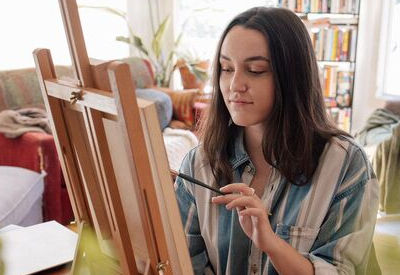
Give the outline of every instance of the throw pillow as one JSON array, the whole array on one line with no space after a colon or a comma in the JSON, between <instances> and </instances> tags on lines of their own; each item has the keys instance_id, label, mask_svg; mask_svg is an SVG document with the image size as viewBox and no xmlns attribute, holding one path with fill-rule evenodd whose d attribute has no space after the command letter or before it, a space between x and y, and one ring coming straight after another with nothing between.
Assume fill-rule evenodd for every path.
<instances>
[{"instance_id":1,"label":"throw pillow","mask_svg":"<svg viewBox=\"0 0 400 275\"><path fill-rule=\"evenodd\" d=\"M3 71L0 72L0 110L25 108L30 107L36 107L44 109L44 105L42 95L37 77L36 70L32 68L26 68L28 69L23 69ZM66 66L56 66L56 73L58 77L63 76L73 76L70 68Z\"/></svg>"},{"instance_id":2,"label":"throw pillow","mask_svg":"<svg viewBox=\"0 0 400 275\"><path fill-rule=\"evenodd\" d=\"M176 91L166 90L162 90L166 93L171 97L173 108L173 117L178 120L183 122L190 128L194 127L195 120L194 111L193 107L195 98L199 95L199 90L195 89L189 89L191 90Z\"/></svg>"},{"instance_id":3,"label":"throw pillow","mask_svg":"<svg viewBox=\"0 0 400 275\"><path fill-rule=\"evenodd\" d=\"M120 61L127 63L129 66L131 75L137 88L150 88L153 86L154 82L154 76L152 68L150 63L146 60L142 58L136 57L131 57L123 59Z\"/></svg>"},{"instance_id":4,"label":"throw pillow","mask_svg":"<svg viewBox=\"0 0 400 275\"><path fill-rule=\"evenodd\" d=\"M166 94L161 91L152 89L136 89L136 95L139 99L140 98L154 102L155 102L156 107L161 129L162 130L168 126L171 120L173 112L172 103L171 98Z\"/></svg>"}]
</instances>

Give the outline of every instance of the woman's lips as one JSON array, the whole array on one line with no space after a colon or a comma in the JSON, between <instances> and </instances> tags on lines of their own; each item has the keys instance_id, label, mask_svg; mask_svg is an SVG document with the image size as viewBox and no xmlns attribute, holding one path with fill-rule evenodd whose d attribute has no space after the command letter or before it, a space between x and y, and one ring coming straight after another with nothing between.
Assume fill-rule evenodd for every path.
<instances>
[{"instance_id":1,"label":"woman's lips","mask_svg":"<svg viewBox=\"0 0 400 275\"><path fill-rule=\"evenodd\" d=\"M230 103L235 104L242 105L249 104L253 104L253 102L244 100L230 100Z\"/></svg>"}]
</instances>

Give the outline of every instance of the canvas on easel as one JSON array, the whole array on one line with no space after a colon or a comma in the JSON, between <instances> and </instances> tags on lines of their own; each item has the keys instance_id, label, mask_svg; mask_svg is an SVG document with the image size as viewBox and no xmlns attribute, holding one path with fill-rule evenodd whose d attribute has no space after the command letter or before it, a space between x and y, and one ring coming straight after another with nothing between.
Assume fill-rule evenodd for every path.
<instances>
[{"instance_id":1,"label":"canvas on easel","mask_svg":"<svg viewBox=\"0 0 400 275\"><path fill-rule=\"evenodd\" d=\"M134 85L131 78L128 65L120 62L90 62L85 47L76 0L59 0L62 15L70 51L75 78L66 80L57 79L49 49L38 49L34 51L36 69L47 111L51 114L51 124L57 149L75 217L80 229L80 239L72 270L73 274L80 274L80 263L88 262L87 270L94 274L110 274L193 274L192 268L169 170L168 162L154 103L136 99ZM94 236L89 248L84 246L86 240L91 240L90 236ZM101 255L90 256L90 251Z\"/></svg>"}]
</instances>

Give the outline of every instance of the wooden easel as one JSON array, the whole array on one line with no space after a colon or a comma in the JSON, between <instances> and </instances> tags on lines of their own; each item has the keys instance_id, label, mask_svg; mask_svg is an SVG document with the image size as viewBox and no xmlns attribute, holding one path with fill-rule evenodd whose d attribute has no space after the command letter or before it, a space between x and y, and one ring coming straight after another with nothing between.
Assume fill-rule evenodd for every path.
<instances>
[{"instance_id":1,"label":"wooden easel","mask_svg":"<svg viewBox=\"0 0 400 275\"><path fill-rule=\"evenodd\" d=\"M128 65L120 62L90 62L86 51L76 0L59 0L62 15L70 51L75 79L69 80L57 79L50 51L46 49L36 49L34 53L37 73L46 107L52 118L51 124L63 172L76 220L80 228L80 239L74 261L72 274L80 274L78 263L82 262L82 257L89 261L91 274L97 274L95 258L106 265L107 271L103 269L101 274L193 274L192 268L169 171L168 162L154 104L136 99L134 85L131 78ZM85 257L85 249L82 245L88 228L94 230L97 250L101 253L100 258Z\"/></svg>"}]
</instances>

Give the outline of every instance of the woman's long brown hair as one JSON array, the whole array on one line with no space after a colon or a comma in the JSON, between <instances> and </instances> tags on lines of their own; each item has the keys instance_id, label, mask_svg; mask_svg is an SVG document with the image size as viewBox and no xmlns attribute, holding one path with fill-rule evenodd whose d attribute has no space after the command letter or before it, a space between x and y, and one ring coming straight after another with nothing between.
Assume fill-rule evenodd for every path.
<instances>
[{"instance_id":1,"label":"woman's long brown hair","mask_svg":"<svg viewBox=\"0 0 400 275\"><path fill-rule=\"evenodd\" d=\"M238 126L231 123L230 116L222 96L219 84L221 68L219 61L221 47L227 33L235 26L239 25L245 28L257 30L265 37L268 42L275 85L275 97L272 111L265 124L265 131L262 144L264 156L267 162L276 167L289 182L299 185L306 184L312 176L318 164L319 158L327 141L333 136L350 135L338 129L327 117L319 78L317 62L308 32L302 21L292 12L286 9L258 7L246 11L235 17L225 29L220 39L213 65L213 74L212 78L213 92L210 105L200 128L202 148L208 160L217 183L222 184L232 182L232 168L229 160L231 143L238 132Z\"/></svg>"}]
</instances>

